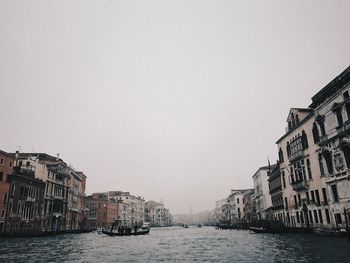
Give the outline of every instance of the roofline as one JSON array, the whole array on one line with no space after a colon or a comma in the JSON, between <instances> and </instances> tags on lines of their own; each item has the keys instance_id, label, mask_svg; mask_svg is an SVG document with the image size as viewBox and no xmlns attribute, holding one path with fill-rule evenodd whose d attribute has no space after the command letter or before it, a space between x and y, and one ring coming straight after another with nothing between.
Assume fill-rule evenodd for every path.
<instances>
[{"instance_id":1,"label":"roofline","mask_svg":"<svg viewBox=\"0 0 350 263\"><path fill-rule=\"evenodd\" d=\"M324 101L328 98L325 99L323 98L328 95L326 94L332 91L331 90L335 88L339 88L338 84L342 85L344 81L346 81L350 79L350 66L349 66L337 76L330 82L318 92L311 98L312 102L309 107L314 109L318 107Z\"/></svg>"},{"instance_id":2,"label":"roofline","mask_svg":"<svg viewBox=\"0 0 350 263\"><path fill-rule=\"evenodd\" d=\"M277 144L286 137L290 134L295 130L298 128L313 116L315 115L315 113L313 109L312 112L308 113L310 114L308 115L301 121L295 126L287 132L275 142Z\"/></svg>"},{"instance_id":3,"label":"roofline","mask_svg":"<svg viewBox=\"0 0 350 263\"><path fill-rule=\"evenodd\" d=\"M15 160L15 155L11 153L8 153L4 151L0 150L0 154L2 154L14 160Z\"/></svg>"},{"instance_id":4,"label":"roofline","mask_svg":"<svg viewBox=\"0 0 350 263\"><path fill-rule=\"evenodd\" d=\"M259 168L258 169L254 174L252 177L253 177L261 170L266 170L270 168L273 169L277 166L277 164L273 164L269 166L263 166Z\"/></svg>"}]
</instances>

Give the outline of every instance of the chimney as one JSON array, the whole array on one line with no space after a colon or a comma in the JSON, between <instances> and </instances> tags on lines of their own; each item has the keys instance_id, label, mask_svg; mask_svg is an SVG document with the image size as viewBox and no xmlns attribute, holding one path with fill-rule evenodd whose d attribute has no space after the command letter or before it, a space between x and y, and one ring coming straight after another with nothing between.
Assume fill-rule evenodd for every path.
<instances>
[{"instance_id":1,"label":"chimney","mask_svg":"<svg viewBox=\"0 0 350 263\"><path fill-rule=\"evenodd\" d=\"M19 155L19 151L16 151L15 156L15 166L19 165L17 163Z\"/></svg>"},{"instance_id":2,"label":"chimney","mask_svg":"<svg viewBox=\"0 0 350 263\"><path fill-rule=\"evenodd\" d=\"M59 155L61 154L57 153L56 161L57 160L58 162L59 159Z\"/></svg>"}]
</instances>

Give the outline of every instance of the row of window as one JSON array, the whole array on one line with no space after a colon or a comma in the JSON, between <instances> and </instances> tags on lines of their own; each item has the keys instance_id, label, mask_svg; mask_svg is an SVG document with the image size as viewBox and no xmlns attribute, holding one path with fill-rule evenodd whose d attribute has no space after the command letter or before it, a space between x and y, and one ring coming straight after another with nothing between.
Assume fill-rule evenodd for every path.
<instances>
[{"instance_id":1,"label":"row of window","mask_svg":"<svg viewBox=\"0 0 350 263\"><path fill-rule=\"evenodd\" d=\"M306 224L306 221L307 219L310 224L316 223L317 225L318 223L323 224L323 219L322 210L320 209L316 210L308 210L308 212L306 215L305 213L301 211L297 211L296 214L296 219L298 224ZM327 209L325 209L325 213L326 219L327 224L330 224L330 217L329 210Z\"/></svg>"},{"instance_id":2,"label":"row of window","mask_svg":"<svg viewBox=\"0 0 350 263\"><path fill-rule=\"evenodd\" d=\"M0 161L0 165L4 165L5 162L4 158L1 158ZM13 164L13 163L11 160L9 163L9 168L12 168Z\"/></svg>"}]
</instances>

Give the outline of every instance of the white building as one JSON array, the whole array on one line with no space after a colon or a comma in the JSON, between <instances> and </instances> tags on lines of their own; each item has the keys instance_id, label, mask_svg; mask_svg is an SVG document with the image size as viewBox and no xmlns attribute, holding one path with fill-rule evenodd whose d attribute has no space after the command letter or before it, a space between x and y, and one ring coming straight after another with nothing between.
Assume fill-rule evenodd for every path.
<instances>
[{"instance_id":1,"label":"white building","mask_svg":"<svg viewBox=\"0 0 350 263\"><path fill-rule=\"evenodd\" d=\"M266 166L264 167L260 167L257 171L253 176L254 188L254 194L253 199L255 204L256 214L257 219L269 219L269 210L272 206L272 204L271 197L269 192L268 177L268 173L269 169L273 169L273 167Z\"/></svg>"},{"instance_id":2,"label":"white building","mask_svg":"<svg viewBox=\"0 0 350 263\"><path fill-rule=\"evenodd\" d=\"M279 156L281 183L283 202L283 215L285 224L294 227L304 227L309 228L330 227L329 215L328 198L329 194L326 186L322 160L322 158L320 163L320 149L313 135L313 129L315 121L315 115L313 110L308 108L291 108L287 120L288 126L285 134L277 141ZM275 216L281 214L281 210L275 211Z\"/></svg>"},{"instance_id":3,"label":"white building","mask_svg":"<svg viewBox=\"0 0 350 263\"><path fill-rule=\"evenodd\" d=\"M146 221L150 223L152 227L153 226L168 226L172 225L173 221L172 217L170 213L169 209L165 208L163 204L157 202L150 200L152 201L147 201L145 205L145 215Z\"/></svg>"},{"instance_id":4,"label":"white building","mask_svg":"<svg viewBox=\"0 0 350 263\"><path fill-rule=\"evenodd\" d=\"M145 220L145 201L142 197L138 196L131 195L130 192L114 191L110 191L106 194L108 195L108 199L112 199L116 201L121 201L125 204L127 204L128 209L128 213L124 213L128 215L128 220L131 225L142 225Z\"/></svg>"},{"instance_id":5,"label":"white building","mask_svg":"<svg viewBox=\"0 0 350 263\"><path fill-rule=\"evenodd\" d=\"M228 197L228 201L230 213L231 224L239 223L244 217L244 194L246 193L247 189L232 189L231 192L230 196Z\"/></svg>"}]
</instances>

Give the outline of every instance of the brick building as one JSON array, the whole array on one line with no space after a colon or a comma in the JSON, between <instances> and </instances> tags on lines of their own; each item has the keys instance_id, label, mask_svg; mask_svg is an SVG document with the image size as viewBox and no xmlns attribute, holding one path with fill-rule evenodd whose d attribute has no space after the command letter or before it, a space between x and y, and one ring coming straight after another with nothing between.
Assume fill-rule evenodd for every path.
<instances>
[{"instance_id":1,"label":"brick building","mask_svg":"<svg viewBox=\"0 0 350 263\"><path fill-rule=\"evenodd\" d=\"M10 154L0 150L0 233L4 231L7 202L7 197L9 189L9 184L7 181L7 177L12 174L13 167L15 162L15 156L14 154Z\"/></svg>"}]
</instances>

